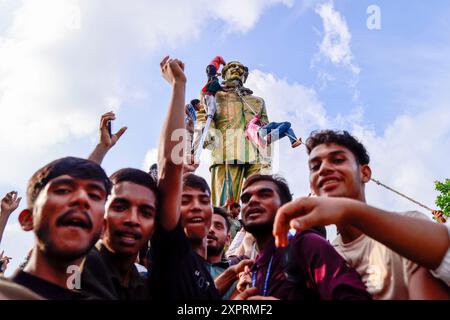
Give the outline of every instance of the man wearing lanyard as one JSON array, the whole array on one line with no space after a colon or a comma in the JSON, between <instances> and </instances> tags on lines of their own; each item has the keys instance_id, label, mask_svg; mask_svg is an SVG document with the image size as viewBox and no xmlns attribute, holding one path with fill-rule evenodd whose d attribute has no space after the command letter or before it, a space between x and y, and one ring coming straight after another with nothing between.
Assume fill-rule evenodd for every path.
<instances>
[{"instance_id":1,"label":"man wearing lanyard","mask_svg":"<svg viewBox=\"0 0 450 320\"><path fill-rule=\"evenodd\" d=\"M355 270L347 266L345 261L334 249L324 237L323 230L310 229L293 236L287 248L276 248L272 234L274 219L277 211L283 204L292 200L292 196L286 181L280 177L269 175L252 175L244 184L241 198L244 228L255 237L259 252L253 268L241 277L238 289L244 289L246 284L256 287L260 295L290 300L299 299L323 299L330 300L353 299L371 299L369 295Z\"/></svg>"}]
</instances>

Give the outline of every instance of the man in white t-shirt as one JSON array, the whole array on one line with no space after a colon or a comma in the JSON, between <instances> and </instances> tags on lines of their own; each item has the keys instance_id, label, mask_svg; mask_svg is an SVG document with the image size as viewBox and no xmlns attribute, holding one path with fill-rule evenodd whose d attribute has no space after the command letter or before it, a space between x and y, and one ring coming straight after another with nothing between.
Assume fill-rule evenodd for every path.
<instances>
[{"instance_id":1,"label":"man in white t-shirt","mask_svg":"<svg viewBox=\"0 0 450 320\"><path fill-rule=\"evenodd\" d=\"M279 246L287 246L287 230L291 227L301 230L314 225L336 224L339 234L333 245L349 264L358 271L369 292L377 299L431 299L448 298L448 287L431 275L427 269L412 262L405 257L409 257L431 269L428 265L422 263L420 255L427 250L434 252L434 256L443 256L448 247L448 238L441 230L436 234L425 233L437 242L444 242L434 247L420 243L420 254L416 255L407 250L403 250L394 244L398 242L406 246L411 231L400 224L407 219L412 219L415 228L434 228L436 224L426 220L422 214L411 212L402 215L367 206L365 196L365 184L370 181L371 173L368 154L364 146L346 131L342 132L327 130L313 133L305 143L309 154L310 183L311 189L318 197L297 199L279 210L275 224L274 233ZM385 228L385 234L377 238L380 242L373 240L375 232L371 232L375 229ZM364 218L371 217L372 224L364 225L369 232L362 227ZM439 259L431 259L435 268ZM299 215L303 217L290 221Z\"/></svg>"},{"instance_id":2,"label":"man in white t-shirt","mask_svg":"<svg viewBox=\"0 0 450 320\"><path fill-rule=\"evenodd\" d=\"M381 300L388 300L397 299L405 300L410 298L409 291L409 284L416 271L420 268L418 265L401 256L387 247L364 234L362 234L349 242L344 242L341 235L338 235L332 244L336 250L361 276L363 282L374 299ZM424 215L418 212L409 212L406 214L426 219Z\"/></svg>"}]
</instances>

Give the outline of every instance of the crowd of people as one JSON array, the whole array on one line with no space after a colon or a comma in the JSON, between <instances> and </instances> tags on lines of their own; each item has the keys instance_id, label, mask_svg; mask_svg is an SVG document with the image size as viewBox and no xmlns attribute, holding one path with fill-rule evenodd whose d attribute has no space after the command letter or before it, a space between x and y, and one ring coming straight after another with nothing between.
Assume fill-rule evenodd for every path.
<instances>
[{"instance_id":1,"label":"crowd of people","mask_svg":"<svg viewBox=\"0 0 450 320\"><path fill-rule=\"evenodd\" d=\"M157 165L148 172L132 168L121 168L109 177L101 167L102 160L126 131L126 126L114 134L108 132L108 123L116 118L112 111L103 115L100 122L100 141L88 158L67 157L55 160L40 169L29 179L26 191L26 208L18 215L22 230L34 232L34 244L30 244L30 253L21 266L10 278L0 278L0 299L75 300L86 299L180 301L233 299L238 300L295 300L299 299L348 300L450 299L450 226L433 222L419 212L390 212L366 204L365 186L371 179L370 159L366 147L346 131L323 130L312 132L305 142L309 160L311 196L294 199L286 180L276 175L254 174L245 180L239 201L224 208L212 206L210 185L203 178L195 174L196 165L174 158L180 142L170 138L175 130L186 130L190 136L199 100L192 100L189 107L185 105L186 80L183 61L165 57L160 64L163 77L172 88L167 112L161 131ZM21 199L16 192L10 192L1 201L0 224L0 241L9 216L19 205ZM327 241L325 225L337 225L338 237L331 243ZM1 271L5 270L10 258L1 253ZM291 137L296 145L302 142Z\"/></svg>"}]
</instances>

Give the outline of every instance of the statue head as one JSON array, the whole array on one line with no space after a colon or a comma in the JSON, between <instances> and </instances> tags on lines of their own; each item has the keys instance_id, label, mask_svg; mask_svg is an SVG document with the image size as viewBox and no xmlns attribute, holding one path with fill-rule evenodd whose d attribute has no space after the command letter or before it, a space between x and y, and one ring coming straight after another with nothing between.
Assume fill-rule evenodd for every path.
<instances>
[{"instance_id":1,"label":"statue head","mask_svg":"<svg viewBox=\"0 0 450 320\"><path fill-rule=\"evenodd\" d=\"M241 86L247 80L248 74L248 67L244 66L244 65L237 61L230 61L223 67L222 72L222 77L225 82L232 82L236 81L240 82Z\"/></svg>"}]
</instances>

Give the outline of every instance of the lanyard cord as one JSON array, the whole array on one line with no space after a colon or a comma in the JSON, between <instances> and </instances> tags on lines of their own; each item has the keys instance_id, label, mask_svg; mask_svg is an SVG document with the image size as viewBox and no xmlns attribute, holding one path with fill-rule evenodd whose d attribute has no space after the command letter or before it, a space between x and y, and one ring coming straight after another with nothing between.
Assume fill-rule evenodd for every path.
<instances>
[{"instance_id":1,"label":"lanyard cord","mask_svg":"<svg viewBox=\"0 0 450 320\"><path fill-rule=\"evenodd\" d=\"M272 255L270 260L264 282L263 292L263 296L267 296L268 287L268 283L271 271L273 259L273 255ZM255 270L252 274L252 286L254 287L256 285L257 271Z\"/></svg>"}]
</instances>

